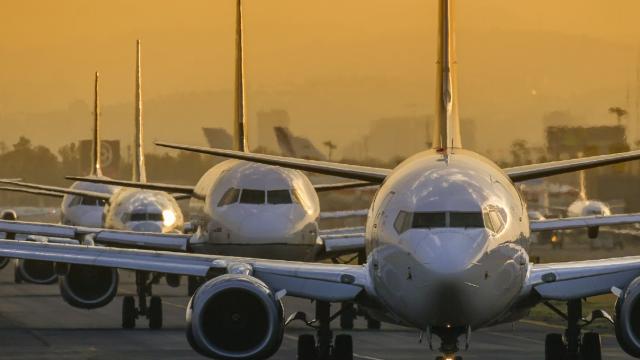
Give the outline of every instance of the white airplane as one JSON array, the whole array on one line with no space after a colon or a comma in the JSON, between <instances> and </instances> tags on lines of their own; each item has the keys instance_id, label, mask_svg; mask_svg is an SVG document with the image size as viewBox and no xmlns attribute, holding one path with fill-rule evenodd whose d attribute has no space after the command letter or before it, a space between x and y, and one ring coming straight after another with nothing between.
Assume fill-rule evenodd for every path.
<instances>
[{"instance_id":1,"label":"white airplane","mask_svg":"<svg viewBox=\"0 0 640 360\"><path fill-rule=\"evenodd\" d=\"M33 189L0 187L0 190L23 192L62 198L62 203L60 208L61 224L95 227L102 224L102 214L106 202L100 196L111 196L118 189L114 185L77 181L71 185L69 194ZM36 261L15 261L14 279L16 283L25 281L33 284L51 284L58 281L57 277L51 264ZM94 83L93 147L92 147L92 165L89 177L93 179L109 179L103 175L101 169L100 152L101 152L101 143L100 143L99 73L95 73L95 83ZM17 220L17 214L11 212L4 212L1 217L6 220ZM100 197L73 195L75 191L95 193ZM0 181L13 184L19 183L19 179L5 179Z\"/></svg>"},{"instance_id":2,"label":"white airplane","mask_svg":"<svg viewBox=\"0 0 640 360\"><path fill-rule=\"evenodd\" d=\"M183 242L177 242L170 238L156 237L152 244L128 241L128 233L124 233L124 240L108 235L110 230L181 235L184 224L184 217L176 199L184 198L183 194L172 195L162 191L141 190L91 182L77 181L71 189L27 183L10 180L0 180L2 183L21 186L19 187L0 187L0 190L17 191L57 197L64 197L61 205L62 223L75 226L85 232L89 229L101 228L102 237L94 240L98 243L117 246L154 247L159 243L163 244L163 249L184 250ZM118 273L113 269L84 266L78 266L60 277L60 286L61 294L65 301L76 308L93 309L108 305L116 295L118 287ZM161 298L152 295L152 284L157 278L150 280L150 274L141 272L136 274L140 303L136 309L133 295L125 297L123 308L123 327L132 328L138 315L144 315L149 318L151 328L160 328L162 324ZM133 181L146 182L146 172L143 145L140 46L139 40L137 46L136 71L135 162L133 168ZM20 261L20 276L31 282L44 278L50 283L58 280L58 275L51 263L29 260ZM100 174L99 145L94 147L94 168L91 176L86 179L94 180L109 180ZM94 143L99 144L98 137L99 111L96 74L96 97ZM174 287L179 284L179 277L168 277L167 282ZM151 297L149 307L146 297ZM100 192L94 190L105 190Z\"/></svg>"},{"instance_id":3,"label":"white airplane","mask_svg":"<svg viewBox=\"0 0 640 360\"><path fill-rule=\"evenodd\" d=\"M531 264L527 253L531 232L640 222L640 214L632 214L529 221L525 202L513 184L521 181L640 159L640 151L629 152L501 169L489 160L462 147L457 106L453 11L453 0L440 0L435 140L433 149L416 154L393 169L376 168L178 145L167 146L373 182L381 185L370 209L365 233L368 258L365 265L346 265L307 263L214 255L194 254L9 240L0 240L0 256L14 257L56 262L62 272L65 263L204 277L209 279L195 293L187 308L187 338L194 349L204 356L221 359L264 359L274 354L281 345L285 325L292 320L307 320L300 313L285 320L281 299L286 295L315 300L317 306L315 319L316 335L301 335L298 340L298 359L353 359L350 335L333 336L329 326L331 319L330 302L353 301L365 307L380 320L412 327L424 334L430 346L434 335L440 339L440 359L462 359L456 354L469 346L471 331L523 318L534 305L554 300L567 302L567 329L565 334L548 334L545 344L545 359L601 359L599 335L593 332L582 334L582 328L596 318L611 318L598 311L586 320L582 318L582 299L611 292L617 296L615 327L620 346L632 356L640 357L640 334L633 318L640 307L640 256L550 264ZM0 221L0 231L44 233L37 224ZM135 234L140 240L144 241L144 234Z\"/></svg>"}]
</instances>

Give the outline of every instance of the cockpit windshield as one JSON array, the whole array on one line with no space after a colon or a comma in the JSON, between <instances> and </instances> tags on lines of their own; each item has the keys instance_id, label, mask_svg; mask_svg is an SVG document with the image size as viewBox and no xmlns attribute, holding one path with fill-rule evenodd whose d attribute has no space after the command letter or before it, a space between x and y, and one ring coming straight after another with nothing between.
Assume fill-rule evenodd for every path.
<instances>
[{"instance_id":1,"label":"cockpit windshield","mask_svg":"<svg viewBox=\"0 0 640 360\"><path fill-rule=\"evenodd\" d=\"M240 203L247 204L265 204L265 190L246 189L242 189L240 197Z\"/></svg>"},{"instance_id":2,"label":"cockpit windshield","mask_svg":"<svg viewBox=\"0 0 640 360\"><path fill-rule=\"evenodd\" d=\"M255 189L245 189L229 188L224 194L218 203L218 207L222 207L227 205L236 203L247 204L252 204L256 205L263 204L277 205L282 204L291 204L295 202L300 202L299 195L294 191L292 196L292 193L289 189L269 190L268 191Z\"/></svg>"},{"instance_id":3,"label":"cockpit windshield","mask_svg":"<svg viewBox=\"0 0 640 360\"><path fill-rule=\"evenodd\" d=\"M492 223L486 224L482 212L412 212L400 211L394 222L394 227L399 234L411 229L451 228L487 228L494 231Z\"/></svg>"},{"instance_id":4,"label":"cockpit windshield","mask_svg":"<svg viewBox=\"0 0 640 360\"><path fill-rule=\"evenodd\" d=\"M292 198L290 193L288 189L283 189L285 190L271 190L267 192L267 203L270 204L291 204L292 202Z\"/></svg>"},{"instance_id":5,"label":"cockpit windshield","mask_svg":"<svg viewBox=\"0 0 640 360\"><path fill-rule=\"evenodd\" d=\"M77 205L90 206L94 206L103 207L107 204L105 200L87 196L74 196L69 204L70 207L79 206Z\"/></svg>"},{"instance_id":6,"label":"cockpit windshield","mask_svg":"<svg viewBox=\"0 0 640 360\"><path fill-rule=\"evenodd\" d=\"M123 217L123 221L126 222L133 221L131 222L150 221L164 221L163 213L147 212L133 212Z\"/></svg>"}]
</instances>

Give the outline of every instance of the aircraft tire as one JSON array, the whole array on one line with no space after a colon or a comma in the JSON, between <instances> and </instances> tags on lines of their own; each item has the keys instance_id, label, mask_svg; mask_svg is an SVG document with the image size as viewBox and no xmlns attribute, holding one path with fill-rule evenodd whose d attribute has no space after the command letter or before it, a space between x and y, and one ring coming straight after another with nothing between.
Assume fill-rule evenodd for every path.
<instances>
[{"instance_id":1,"label":"aircraft tire","mask_svg":"<svg viewBox=\"0 0 640 360\"><path fill-rule=\"evenodd\" d=\"M582 340L580 351L582 356L582 360L602 360L601 343L600 335L594 332L584 333Z\"/></svg>"},{"instance_id":2,"label":"aircraft tire","mask_svg":"<svg viewBox=\"0 0 640 360\"><path fill-rule=\"evenodd\" d=\"M135 299L131 296L126 296L123 298L122 309L122 329L131 329L135 328L135 326L137 311L135 307Z\"/></svg>"},{"instance_id":3,"label":"aircraft tire","mask_svg":"<svg viewBox=\"0 0 640 360\"><path fill-rule=\"evenodd\" d=\"M297 360L316 360L317 355L315 337L310 334L303 334L298 337Z\"/></svg>"},{"instance_id":4,"label":"aircraft tire","mask_svg":"<svg viewBox=\"0 0 640 360\"><path fill-rule=\"evenodd\" d=\"M161 329L163 324L162 302L161 298L157 296L153 296L150 300L149 313L149 328L153 330Z\"/></svg>"},{"instance_id":5,"label":"aircraft tire","mask_svg":"<svg viewBox=\"0 0 640 360\"><path fill-rule=\"evenodd\" d=\"M333 360L353 360L353 343L351 335L341 334L336 336L334 341L333 356Z\"/></svg>"},{"instance_id":6,"label":"aircraft tire","mask_svg":"<svg viewBox=\"0 0 640 360\"><path fill-rule=\"evenodd\" d=\"M545 360L563 360L566 358L567 348L565 343L561 334L554 333L552 334L547 334L545 340Z\"/></svg>"}]
</instances>

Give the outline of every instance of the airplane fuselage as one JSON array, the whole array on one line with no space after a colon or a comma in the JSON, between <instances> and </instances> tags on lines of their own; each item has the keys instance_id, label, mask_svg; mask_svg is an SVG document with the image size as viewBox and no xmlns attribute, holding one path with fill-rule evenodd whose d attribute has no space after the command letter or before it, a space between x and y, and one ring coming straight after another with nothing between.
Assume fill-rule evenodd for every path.
<instances>
[{"instance_id":1,"label":"airplane fuselage","mask_svg":"<svg viewBox=\"0 0 640 360\"><path fill-rule=\"evenodd\" d=\"M126 188L121 188L112 196L109 204L105 207L103 216L105 228L121 230L125 230L141 232L176 233L182 232L184 224L184 217L180 208L177 202L170 194L160 191L155 191Z\"/></svg>"},{"instance_id":2,"label":"airplane fuselage","mask_svg":"<svg viewBox=\"0 0 640 360\"><path fill-rule=\"evenodd\" d=\"M255 257L288 260L311 260L317 245L318 233L319 202L316 192L307 177L299 171L236 160L227 160L213 167L205 173L197 184L190 203L191 223L198 228L191 244L193 251L225 255Z\"/></svg>"},{"instance_id":3,"label":"airplane fuselage","mask_svg":"<svg viewBox=\"0 0 640 360\"><path fill-rule=\"evenodd\" d=\"M75 195L65 195L60 206L61 224L80 226L93 227L101 227L103 224L103 216L104 208L106 204L103 200ZM69 189L95 192L111 195L118 191L119 187L104 184L84 182L79 181L73 183Z\"/></svg>"},{"instance_id":4,"label":"airplane fuselage","mask_svg":"<svg viewBox=\"0 0 640 360\"><path fill-rule=\"evenodd\" d=\"M369 271L377 298L388 311L381 320L391 321L423 329L430 327L480 327L493 323L506 316L521 291L529 264L527 252L530 236L529 222L525 202L508 177L491 161L470 151L455 148L445 153L426 151L408 158L390 174L378 192L371 206L367 222L366 237Z\"/></svg>"}]
</instances>

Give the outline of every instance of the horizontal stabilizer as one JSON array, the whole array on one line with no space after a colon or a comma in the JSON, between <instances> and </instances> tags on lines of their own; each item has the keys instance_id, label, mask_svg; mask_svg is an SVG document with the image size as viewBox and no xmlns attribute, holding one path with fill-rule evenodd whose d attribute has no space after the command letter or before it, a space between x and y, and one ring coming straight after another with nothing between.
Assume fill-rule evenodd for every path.
<instances>
[{"instance_id":1,"label":"horizontal stabilizer","mask_svg":"<svg viewBox=\"0 0 640 360\"><path fill-rule=\"evenodd\" d=\"M158 146L205 154L225 157L278 166L328 175L337 176L357 180L365 181L377 184L382 183L392 170L386 169L355 165L351 165L329 162L299 159L279 156L239 152L241 151L226 150L213 148L175 144L160 142L154 143Z\"/></svg>"},{"instance_id":2,"label":"horizontal stabilizer","mask_svg":"<svg viewBox=\"0 0 640 360\"><path fill-rule=\"evenodd\" d=\"M30 189L41 190L48 192L53 192L65 195L73 195L78 196L89 197L106 201L110 201L110 195L108 194L97 192L81 190L52 186L35 184L23 182L15 181L4 180L0 180L0 184L1 183L18 186Z\"/></svg>"},{"instance_id":3,"label":"horizontal stabilizer","mask_svg":"<svg viewBox=\"0 0 640 360\"><path fill-rule=\"evenodd\" d=\"M550 162L538 164L527 165L503 169L513 182L519 182L533 179L542 178L565 173L616 164L640 159L640 150L626 152L613 154L588 157Z\"/></svg>"},{"instance_id":4,"label":"horizontal stabilizer","mask_svg":"<svg viewBox=\"0 0 640 360\"><path fill-rule=\"evenodd\" d=\"M119 180L91 177L87 177L67 176L66 179L71 180L85 182L95 183L142 189L151 190L163 191L171 193L175 193L191 195L194 190L193 186L158 183L147 183L132 181Z\"/></svg>"},{"instance_id":5,"label":"horizontal stabilizer","mask_svg":"<svg viewBox=\"0 0 640 360\"><path fill-rule=\"evenodd\" d=\"M530 227L533 232L553 230L564 230L602 226L622 225L627 224L640 223L640 213L635 213L633 214L622 214L603 216L593 216L577 217L557 219L536 220L530 222Z\"/></svg>"}]
</instances>

